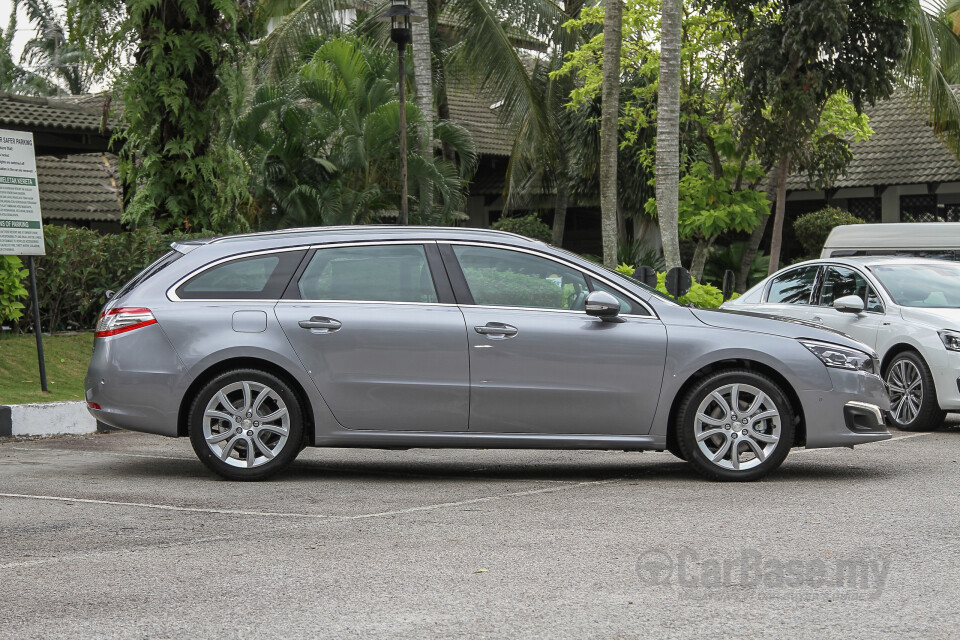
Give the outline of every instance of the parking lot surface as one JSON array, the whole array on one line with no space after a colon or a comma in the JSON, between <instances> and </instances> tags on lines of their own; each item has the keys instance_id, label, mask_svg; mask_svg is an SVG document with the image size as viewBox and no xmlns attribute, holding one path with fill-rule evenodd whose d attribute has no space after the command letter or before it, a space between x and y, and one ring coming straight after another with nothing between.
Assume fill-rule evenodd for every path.
<instances>
[{"instance_id":1,"label":"parking lot surface","mask_svg":"<svg viewBox=\"0 0 960 640\"><path fill-rule=\"evenodd\" d=\"M122 432L83 437L0 441L0 566L4 604L0 608L0 638L528 637L532 638L749 637L955 637L960 635L960 497L960 421L953 415L944 430L927 434L894 433L896 439L846 450L794 450L780 469L760 483L725 484L706 482L669 453L442 450L402 451L307 449L282 476L265 483L229 483L212 476L195 458L188 441Z\"/></svg>"}]
</instances>

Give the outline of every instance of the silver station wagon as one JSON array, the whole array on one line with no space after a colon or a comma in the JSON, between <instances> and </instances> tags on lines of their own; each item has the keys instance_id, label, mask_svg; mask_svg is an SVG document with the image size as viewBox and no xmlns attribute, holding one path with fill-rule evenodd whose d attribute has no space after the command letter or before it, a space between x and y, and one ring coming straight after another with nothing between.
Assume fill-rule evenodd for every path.
<instances>
[{"instance_id":1,"label":"silver station wagon","mask_svg":"<svg viewBox=\"0 0 960 640\"><path fill-rule=\"evenodd\" d=\"M364 226L289 230L176 244L108 301L98 322L93 357L86 380L86 398L91 413L104 423L126 429L190 439L198 458L220 476L240 480L265 479L290 464L304 446L394 448L418 447L669 450L712 480L755 480L779 466L793 447L850 446L889 438L881 416L890 406L872 349L840 334L811 326L682 306L641 284L565 251L516 235L495 231L451 228Z\"/></svg>"}]
</instances>

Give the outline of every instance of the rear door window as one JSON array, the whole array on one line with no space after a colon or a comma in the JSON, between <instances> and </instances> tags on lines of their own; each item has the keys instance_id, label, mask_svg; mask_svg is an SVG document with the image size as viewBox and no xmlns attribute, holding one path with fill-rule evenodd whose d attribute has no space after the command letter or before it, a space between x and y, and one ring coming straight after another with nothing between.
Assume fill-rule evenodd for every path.
<instances>
[{"instance_id":1,"label":"rear door window","mask_svg":"<svg viewBox=\"0 0 960 640\"><path fill-rule=\"evenodd\" d=\"M398 244L325 248L318 249L298 281L299 294L303 300L327 300L432 303L439 301L423 245Z\"/></svg>"},{"instance_id":2,"label":"rear door window","mask_svg":"<svg viewBox=\"0 0 960 640\"><path fill-rule=\"evenodd\" d=\"M768 304L787 304L810 305L817 274L819 270L819 266L807 266L790 270L776 277L772 280L767 298Z\"/></svg>"}]
</instances>

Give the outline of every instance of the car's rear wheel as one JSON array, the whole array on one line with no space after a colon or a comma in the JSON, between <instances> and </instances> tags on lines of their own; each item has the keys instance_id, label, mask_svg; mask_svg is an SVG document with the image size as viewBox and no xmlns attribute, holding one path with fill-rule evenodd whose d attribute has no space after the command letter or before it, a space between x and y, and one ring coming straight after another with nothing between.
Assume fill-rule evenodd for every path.
<instances>
[{"instance_id":1,"label":"car's rear wheel","mask_svg":"<svg viewBox=\"0 0 960 640\"><path fill-rule=\"evenodd\" d=\"M888 365L885 373L891 404L891 409L888 415L893 426L906 431L925 431L937 429L944 421L946 413L940 409L931 372L921 357L913 351L906 351L897 355Z\"/></svg>"},{"instance_id":2,"label":"car's rear wheel","mask_svg":"<svg viewBox=\"0 0 960 640\"><path fill-rule=\"evenodd\" d=\"M286 382L271 374L255 369L240 369L219 375L206 384L195 397L190 411L189 424L190 440L199 459L210 469L225 478L233 480L262 480L280 471L295 459L302 447L303 439L302 409L296 395Z\"/></svg>"},{"instance_id":3,"label":"car's rear wheel","mask_svg":"<svg viewBox=\"0 0 960 640\"><path fill-rule=\"evenodd\" d=\"M756 480L778 467L786 457L793 443L795 427L793 410L780 386L768 377L749 370L726 370L710 374L695 384L683 398L677 414L676 433L679 446L685 457L702 475L715 480L736 481Z\"/></svg>"}]
</instances>

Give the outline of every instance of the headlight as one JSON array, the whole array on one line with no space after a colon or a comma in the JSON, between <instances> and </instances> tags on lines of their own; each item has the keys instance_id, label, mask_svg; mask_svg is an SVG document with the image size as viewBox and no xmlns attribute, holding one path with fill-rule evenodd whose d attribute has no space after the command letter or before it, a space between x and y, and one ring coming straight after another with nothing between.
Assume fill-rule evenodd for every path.
<instances>
[{"instance_id":1,"label":"headlight","mask_svg":"<svg viewBox=\"0 0 960 640\"><path fill-rule=\"evenodd\" d=\"M951 330L943 330L938 332L941 339L946 349L952 351L960 351L960 332Z\"/></svg>"},{"instance_id":2,"label":"headlight","mask_svg":"<svg viewBox=\"0 0 960 640\"><path fill-rule=\"evenodd\" d=\"M826 366L831 367L864 371L870 373L876 373L874 358L869 354L859 350L825 342L807 341L800 341L803 345L821 360Z\"/></svg>"}]
</instances>

